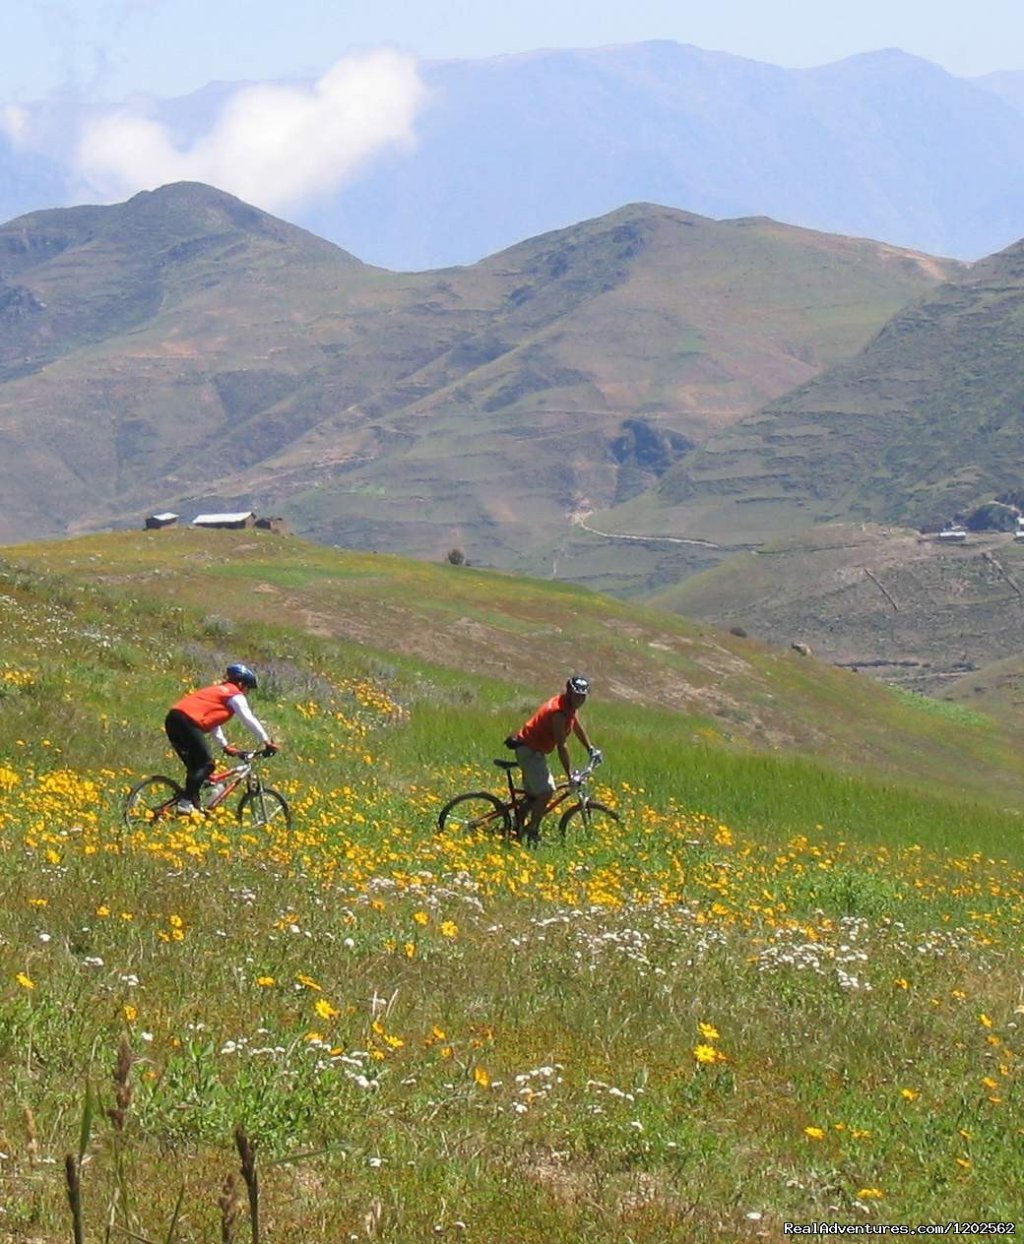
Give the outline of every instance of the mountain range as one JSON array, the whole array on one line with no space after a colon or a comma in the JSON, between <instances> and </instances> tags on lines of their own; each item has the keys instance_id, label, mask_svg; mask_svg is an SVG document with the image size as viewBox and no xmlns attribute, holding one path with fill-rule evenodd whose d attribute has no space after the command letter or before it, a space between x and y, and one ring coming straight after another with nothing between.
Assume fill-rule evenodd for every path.
<instances>
[{"instance_id":1,"label":"mountain range","mask_svg":"<svg viewBox=\"0 0 1024 1244\"><path fill-rule=\"evenodd\" d=\"M1024 235L1024 190L1018 173L1024 162L1024 74L1009 72L968 80L892 48L811 69L788 69L666 41L583 50L547 50L483 60L426 61L419 68L426 101L415 120L415 142L381 152L337 191L297 202L288 218L375 264L409 271L471 263L529 237L603 215L629 202L657 202L717 219L760 215L827 232L876 238L901 246L975 261ZM110 107L59 96L19 105L17 126L0 127L0 218L82 201L83 174L77 155L86 126L114 111L127 111L163 128L169 148L184 153L209 132L243 83L216 83L180 99L138 98Z\"/></svg>"},{"instance_id":2,"label":"mountain range","mask_svg":"<svg viewBox=\"0 0 1024 1244\"><path fill-rule=\"evenodd\" d=\"M250 507L285 514L299 531L325 542L438 556L460 545L475 559L508 567L565 539L573 518L640 494L717 433L861 349L893 314L963 270L958 264L867 241L834 237L758 219L720 221L642 204L528 241L472 266L419 274L389 273L210 187L183 182L115 206L49 210L23 216L0 228L0 538L8 541L140 521L147 511Z\"/></svg>"}]
</instances>

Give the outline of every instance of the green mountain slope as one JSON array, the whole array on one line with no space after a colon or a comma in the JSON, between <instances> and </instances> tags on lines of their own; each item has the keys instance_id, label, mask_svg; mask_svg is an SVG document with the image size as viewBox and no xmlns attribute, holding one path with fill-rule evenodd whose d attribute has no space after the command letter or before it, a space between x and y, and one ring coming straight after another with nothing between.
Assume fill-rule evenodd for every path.
<instances>
[{"instance_id":1,"label":"green mountain slope","mask_svg":"<svg viewBox=\"0 0 1024 1244\"><path fill-rule=\"evenodd\" d=\"M97 750L122 762L152 743L165 702L184 681L202 677L241 650L298 700L319 669L383 676L403 695L464 723L466 759L486 766L505 731L572 668L586 668L597 688L590 711L604 743L645 753L665 790L707 780L701 749L740 756L809 757L832 772L981 800L999 807L1018 805L1024 788L1013 734L995 720L948 713L928 701L902 699L877 683L792 652L739 637L653 609L639 608L577 588L470 569L339 550L261 533L168 531L101 535L0 549L0 601L7 637L3 669L34 669L35 685L23 696L14 684L0 684L8 749L19 739L56 736L68 757ZM295 714L282 725L286 734L330 727Z\"/></svg>"},{"instance_id":2,"label":"green mountain slope","mask_svg":"<svg viewBox=\"0 0 1024 1244\"><path fill-rule=\"evenodd\" d=\"M1023 242L984 261L894 317L862 352L725 430L664 475L654 491L600 518L613 531L699 536L726 547L758 544L817 522L867 519L935 530L945 520L1019 488L1019 454L1024 386L1019 360L1024 340L1024 246Z\"/></svg>"},{"instance_id":3,"label":"green mountain slope","mask_svg":"<svg viewBox=\"0 0 1024 1244\"><path fill-rule=\"evenodd\" d=\"M477 560L505 564L565 532L572 516L621 501L656 481L686 449L860 348L882 322L960 267L867 241L836 238L758 220L719 222L642 204L522 244L472 267L420 274L386 273L208 187L183 183L110 208L87 208L25 216L0 228L0 317L4 324L0 394L1 537L11 540L138 521L145 512L239 506L286 513L299 530L327 542L436 555L459 543Z\"/></svg>"}]
</instances>

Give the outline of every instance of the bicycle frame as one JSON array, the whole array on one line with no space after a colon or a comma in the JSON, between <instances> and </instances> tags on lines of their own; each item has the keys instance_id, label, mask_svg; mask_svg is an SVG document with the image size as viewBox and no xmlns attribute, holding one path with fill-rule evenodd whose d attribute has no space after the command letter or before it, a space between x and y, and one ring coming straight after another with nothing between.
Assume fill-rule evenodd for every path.
<instances>
[{"instance_id":1,"label":"bicycle frame","mask_svg":"<svg viewBox=\"0 0 1024 1244\"><path fill-rule=\"evenodd\" d=\"M523 786L517 785L513 776L520 767L517 761L496 758L493 763L506 774L507 795L500 797L491 791L467 791L453 797L440 809L437 819L438 831L443 832L450 826L475 832L497 833L506 838L523 839L533 806L531 798ZM608 822L619 823L619 813L590 795L588 781L601 759L599 753L585 769L574 772L569 779L560 781L546 803L543 816L565 804L558 823L558 832L564 842L569 832L590 831L595 817L599 825ZM526 845L536 847L540 840L539 826L536 832L529 830L525 835Z\"/></svg>"},{"instance_id":2,"label":"bicycle frame","mask_svg":"<svg viewBox=\"0 0 1024 1244\"><path fill-rule=\"evenodd\" d=\"M258 761L266 752L261 751L237 752L239 763L215 772L201 790L201 812L206 815L221 807L241 788L241 793L235 812L238 822L265 828L273 822L280 828L290 830L291 814L286 798L272 787L264 784ZM186 814L180 804L186 796L185 789L174 779L162 774L151 774L136 784L127 794L122 809L122 822L129 828Z\"/></svg>"},{"instance_id":3,"label":"bicycle frame","mask_svg":"<svg viewBox=\"0 0 1024 1244\"><path fill-rule=\"evenodd\" d=\"M589 781L600 761L591 760L584 769L574 772L573 777L559 780L556 784L555 793L550 797L544 816L548 816L567 800L574 797L586 808L590 800ZM517 762L504 759L495 759L494 763L506 773L509 808L515 827L520 830L528 818L531 798L525 788L514 784L513 775L520 767Z\"/></svg>"},{"instance_id":4,"label":"bicycle frame","mask_svg":"<svg viewBox=\"0 0 1024 1244\"><path fill-rule=\"evenodd\" d=\"M238 765L213 773L204 785L204 790L214 787L221 787L204 802L204 808L208 811L214 809L224 802L245 782L249 791L255 794L259 790L262 780L255 766L255 761L261 752L242 752Z\"/></svg>"}]
</instances>

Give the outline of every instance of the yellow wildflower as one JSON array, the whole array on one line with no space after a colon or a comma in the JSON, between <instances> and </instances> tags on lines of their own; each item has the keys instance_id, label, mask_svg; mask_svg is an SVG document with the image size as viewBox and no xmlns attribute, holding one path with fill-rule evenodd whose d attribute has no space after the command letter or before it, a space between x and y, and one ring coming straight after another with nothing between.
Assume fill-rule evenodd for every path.
<instances>
[{"instance_id":1,"label":"yellow wildflower","mask_svg":"<svg viewBox=\"0 0 1024 1244\"><path fill-rule=\"evenodd\" d=\"M699 1064L706 1065L711 1065L719 1062L726 1061L726 1055L712 1045L702 1043L693 1048L693 1055Z\"/></svg>"}]
</instances>

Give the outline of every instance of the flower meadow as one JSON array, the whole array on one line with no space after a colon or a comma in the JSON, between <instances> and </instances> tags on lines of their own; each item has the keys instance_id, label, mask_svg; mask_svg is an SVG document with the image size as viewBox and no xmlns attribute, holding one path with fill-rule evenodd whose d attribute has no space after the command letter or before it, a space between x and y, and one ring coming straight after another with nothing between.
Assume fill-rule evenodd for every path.
<instances>
[{"instance_id":1,"label":"flower meadow","mask_svg":"<svg viewBox=\"0 0 1024 1244\"><path fill-rule=\"evenodd\" d=\"M906 841L853 841L829 828L770 835L619 777L597 791L623 818L589 838L538 847L436 833L437 810L450 795L487 780L438 733L431 764L403 765L400 742L418 705L398 703L384 682L361 678L275 708L302 742L270 763L295 815L292 832L242 830L230 811L123 829L118 802L138 774L123 767L69 768L54 740L12 741L0 763L0 860L6 897L0 917L0 1048L6 1088L0 1109L0 1241L66 1240L73 1220L83 1239L475 1240L479 1241L780 1239L786 1222L1014 1221L1023 1184L1024 870L1012 859Z\"/></svg>"},{"instance_id":2,"label":"flower meadow","mask_svg":"<svg viewBox=\"0 0 1024 1244\"><path fill-rule=\"evenodd\" d=\"M436 832L438 809L458 791L501 787L489 750L527 706L518 690L328 644L14 570L0 569L6 648L0 663L0 1068L0 1244L82 1241L314 1241L641 1242L782 1239L786 1221L858 1224L1019 1220L1023 1182L1024 854L1015 817L876 786L805 762L694 743L693 721L647 708L635 720L594 698L587 721L608 756L596 795L621 813L621 824L537 848ZM171 697L243 652L262 673L257 710L285 745L263 772L292 805L291 831L243 828L228 805L211 816L124 827L119 806L128 788L148 771L179 774L158 727ZM183 558L221 552L184 542Z\"/></svg>"}]
</instances>

